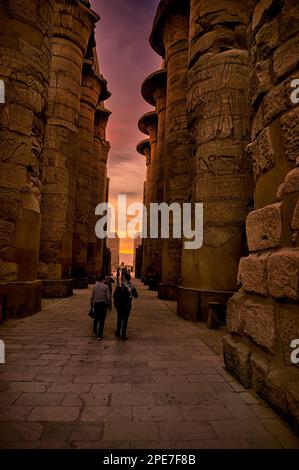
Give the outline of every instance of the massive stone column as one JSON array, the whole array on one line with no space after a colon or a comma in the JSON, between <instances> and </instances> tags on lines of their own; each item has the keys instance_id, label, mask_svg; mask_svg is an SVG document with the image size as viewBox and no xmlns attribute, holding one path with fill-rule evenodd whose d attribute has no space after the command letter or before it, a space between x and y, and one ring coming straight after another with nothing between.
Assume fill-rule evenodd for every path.
<instances>
[{"instance_id":1,"label":"massive stone column","mask_svg":"<svg viewBox=\"0 0 299 470\"><path fill-rule=\"evenodd\" d=\"M190 179L189 136L187 124L187 76L188 54L189 18L189 1L161 0L155 19L150 40L153 49L165 59L165 65L167 69L167 89L165 143L165 159L164 172L165 176L164 201L169 204L176 202L180 204L188 202L190 194ZM171 219L170 238L163 241L162 280L158 290L160 298L177 298L177 286L181 281L181 257L182 243L181 239L175 239L172 235L172 226L173 222Z\"/></svg>"},{"instance_id":2,"label":"massive stone column","mask_svg":"<svg viewBox=\"0 0 299 470\"><path fill-rule=\"evenodd\" d=\"M144 194L143 203L147 209L150 202L149 197L149 192L148 187L150 186L151 168L151 145L149 139L142 140L137 146L137 152L142 155L146 157L146 181L144 184ZM146 275L147 270L149 253L148 244L149 240L147 237L142 239L142 244L143 250L142 259L141 280L144 282L147 282ZM147 210L147 227L148 225L148 216L149 214Z\"/></svg>"},{"instance_id":3,"label":"massive stone column","mask_svg":"<svg viewBox=\"0 0 299 470\"><path fill-rule=\"evenodd\" d=\"M151 105L155 106L158 120L157 135L156 163L155 174L155 180L153 183L152 202L160 203L164 202L164 174L165 152L165 133L166 111L166 96L167 72L165 68L157 71L146 78L142 85L142 96ZM152 271L151 276L153 279L153 285L161 281L162 269L163 240L160 237L162 233L159 233L159 239L153 239L152 258Z\"/></svg>"},{"instance_id":4,"label":"massive stone column","mask_svg":"<svg viewBox=\"0 0 299 470\"><path fill-rule=\"evenodd\" d=\"M76 142L76 183L73 238L72 269L72 276L74 279L74 286L78 288L83 288L88 286L88 268L87 263L88 253L92 258L96 266L96 249L91 255L89 243L92 236L95 240L95 226L96 222L95 213L95 209L99 199L98 195L100 187L99 177L101 169L99 165L102 149L97 146L94 136L95 128L95 114L100 99L108 94L107 89L107 83L97 71L95 67L94 61L91 57L84 60L83 74L81 92L81 101L78 134ZM101 181L102 193L104 190L105 182ZM93 244L96 245L96 239Z\"/></svg>"},{"instance_id":5,"label":"massive stone column","mask_svg":"<svg viewBox=\"0 0 299 470\"><path fill-rule=\"evenodd\" d=\"M299 170L298 150L299 116L298 95L292 87L292 81L299 78L298 57L299 35L299 3L291 0L280 2L270 1L251 2L249 37L251 60L251 91L253 119L250 144L248 148L253 164L255 180L254 210L248 215L246 223L248 244L250 255L241 259L238 277L241 288L230 300L228 308L228 327L231 333L224 341L224 357L227 370L240 380L245 387L251 387L286 417L299 425L298 407L299 399L299 365L291 357L295 347L291 342L299 338Z\"/></svg>"},{"instance_id":6,"label":"massive stone column","mask_svg":"<svg viewBox=\"0 0 299 470\"><path fill-rule=\"evenodd\" d=\"M102 102L97 107L95 115L94 129L93 154L94 167L91 181L92 199L91 211L88 235L87 266L87 273L90 282L94 282L96 276L100 274L103 270L104 240L98 239L95 233L95 227L97 219L95 215L95 208L100 203L106 202L107 198L107 161L110 148L110 144L106 139L106 129L109 117L112 113L105 108ZM111 94L105 90L100 97L102 99L107 99Z\"/></svg>"},{"instance_id":7,"label":"massive stone column","mask_svg":"<svg viewBox=\"0 0 299 470\"><path fill-rule=\"evenodd\" d=\"M45 296L64 296L72 294L71 268L72 262L72 247L75 195L75 173L76 135L78 131L83 62L91 34L99 17L79 0L66 1L62 0L56 0L55 5L53 46L52 51L51 76L49 94L45 143L45 168L43 180L42 205L42 220L40 254L39 276L43 281L43 292Z\"/></svg>"},{"instance_id":8,"label":"massive stone column","mask_svg":"<svg viewBox=\"0 0 299 470\"><path fill-rule=\"evenodd\" d=\"M157 114L153 111L145 114L141 117L138 124L140 131L149 136L150 144L150 164L147 168L147 176L146 183L147 199L146 203L147 213L147 240L146 244L147 248L147 256L145 261L144 259L144 280L147 284L152 279L157 276L156 269L155 241L154 239L150 238L150 203L155 202L156 198L157 158Z\"/></svg>"},{"instance_id":9,"label":"massive stone column","mask_svg":"<svg viewBox=\"0 0 299 470\"><path fill-rule=\"evenodd\" d=\"M3 317L31 314L41 309L41 283L37 281L37 269L39 250L41 215L40 210L40 203L42 183L41 178L43 167L43 147L45 127L44 118L50 74L53 8L53 1L43 2L32 0L25 2L9 0L0 3L0 79L4 81L5 93L5 104L0 104L0 289L0 307Z\"/></svg>"},{"instance_id":10,"label":"massive stone column","mask_svg":"<svg viewBox=\"0 0 299 470\"><path fill-rule=\"evenodd\" d=\"M190 37L188 79L188 121L190 132L190 153L194 159L194 177L192 185L192 202L203 203L203 246L198 249L183 249L182 260L182 285L179 290L178 303L178 313L183 317L194 320L206 320L210 301L218 302L224 310L228 299L237 288L237 275L239 259L244 255L245 245L244 233L245 221L252 195L252 181L249 157L245 150L249 140L250 129L248 92L249 86L249 61L246 42L247 34L247 25L246 4L232 0L226 1L220 10L215 2L191 0L190 9Z\"/></svg>"}]
</instances>

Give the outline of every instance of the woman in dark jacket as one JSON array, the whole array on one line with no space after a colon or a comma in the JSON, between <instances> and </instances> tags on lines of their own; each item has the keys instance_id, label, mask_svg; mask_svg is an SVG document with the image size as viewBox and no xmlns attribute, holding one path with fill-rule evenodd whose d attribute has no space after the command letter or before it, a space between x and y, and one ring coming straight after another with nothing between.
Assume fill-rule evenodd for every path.
<instances>
[{"instance_id":1,"label":"woman in dark jacket","mask_svg":"<svg viewBox=\"0 0 299 470\"><path fill-rule=\"evenodd\" d=\"M114 305L117 311L117 327L115 333L116 336L120 337L124 340L128 340L126 334L129 316L131 311L133 297L138 297L137 291L134 285L132 284L130 275L126 274L124 277L124 281L119 285L116 288L113 295L114 301Z\"/></svg>"}]
</instances>

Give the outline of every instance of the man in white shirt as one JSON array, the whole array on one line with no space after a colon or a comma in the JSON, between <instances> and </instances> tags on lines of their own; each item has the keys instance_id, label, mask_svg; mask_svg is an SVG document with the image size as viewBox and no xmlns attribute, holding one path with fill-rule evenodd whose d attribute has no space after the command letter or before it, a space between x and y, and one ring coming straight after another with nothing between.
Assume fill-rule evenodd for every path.
<instances>
[{"instance_id":1,"label":"man in white shirt","mask_svg":"<svg viewBox=\"0 0 299 470\"><path fill-rule=\"evenodd\" d=\"M104 276L99 276L97 280L96 284L93 288L91 296L91 305L94 309L94 313L93 332L94 336L96 336L98 340L103 340L103 333L107 311L107 307L109 306L111 301L110 296L110 291L108 286L104 282Z\"/></svg>"}]
</instances>

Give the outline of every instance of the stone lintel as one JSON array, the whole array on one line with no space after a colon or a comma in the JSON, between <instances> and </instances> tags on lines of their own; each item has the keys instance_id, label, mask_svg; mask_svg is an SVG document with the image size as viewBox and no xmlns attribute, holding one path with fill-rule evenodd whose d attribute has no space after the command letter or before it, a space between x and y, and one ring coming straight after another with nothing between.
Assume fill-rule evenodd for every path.
<instances>
[{"instance_id":1,"label":"stone lintel","mask_svg":"<svg viewBox=\"0 0 299 470\"><path fill-rule=\"evenodd\" d=\"M154 106L156 105L156 101L154 97L155 91L159 89L166 88L167 84L167 69L163 68L149 75L144 81L141 88L141 92L144 99L150 104Z\"/></svg>"},{"instance_id":2,"label":"stone lintel","mask_svg":"<svg viewBox=\"0 0 299 470\"><path fill-rule=\"evenodd\" d=\"M164 26L171 16L180 13L184 14L188 14L190 7L189 0L161 0L157 10L153 25L152 31L150 37L150 43L153 49L160 55L165 59L165 50L163 38L163 32Z\"/></svg>"},{"instance_id":3,"label":"stone lintel","mask_svg":"<svg viewBox=\"0 0 299 470\"><path fill-rule=\"evenodd\" d=\"M157 114L155 111L151 111L151 112L146 113L139 119L138 126L139 130L143 133L147 135L149 135L149 130L151 126L153 126L157 125Z\"/></svg>"}]
</instances>

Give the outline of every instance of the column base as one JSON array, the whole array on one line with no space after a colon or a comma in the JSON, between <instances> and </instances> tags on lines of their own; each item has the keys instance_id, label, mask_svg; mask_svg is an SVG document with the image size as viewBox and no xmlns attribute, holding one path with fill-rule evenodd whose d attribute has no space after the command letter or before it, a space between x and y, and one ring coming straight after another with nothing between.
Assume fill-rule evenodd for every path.
<instances>
[{"instance_id":1,"label":"column base","mask_svg":"<svg viewBox=\"0 0 299 470\"><path fill-rule=\"evenodd\" d=\"M73 295L73 280L71 279L63 279L61 280L42 280L42 297L45 298L58 298L69 297Z\"/></svg>"},{"instance_id":2,"label":"column base","mask_svg":"<svg viewBox=\"0 0 299 470\"><path fill-rule=\"evenodd\" d=\"M74 278L73 281L73 289L87 289L88 287L89 281L88 283L88 278Z\"/></svg>"},{"instance_id":3,"label":"column base","mask_svg":"<svg viewBox=\"0 0 299 470\"><path fill-rule=\"evenodd\" d=\"M158 296L160 299L167 300L177 300L177 292L178 286L174 285L175 284L159 283L158 286Z\"/></svg>"},{"instance_id":4,"label":"column base","mask_svg":"<svg viewBox=\"0 0 299 470\"><path fill-rule=\"evenodd\" d=\"M28 316L38 312L41 310L42 284L40 281L31 281L27 282L20 282L0 283L0 322L10 318L14 318Z\"/></svg>"},{"instance_id":5,"label":"column base","mask_svg":"<svg viewBox=\"0 0 299 470\"><path fill-rule=\"evenodd\" d=\"M158 291L158 287L160 282L158 279L153 278L149 278L148 282L149 290L152 291Z\"/></svg>"},{"instance_id":6,"label":"column base","mask_svg":"<svg viewBox=\"0 0 299 470\"><path fill-rule=\"evenodd\" d=\"M207 322L210 307L209 302L215 302L219 303L220 319L221 323L225 324L226 320L226 306L229 299L234 293L233 291L202 290L182 287L184 286L178 286L178 298L177 311L178 315L187 320L194 321L200 321Z\"/></svg>"}]
</instances>

